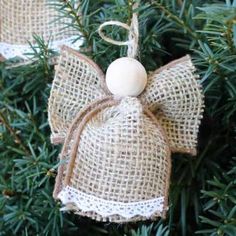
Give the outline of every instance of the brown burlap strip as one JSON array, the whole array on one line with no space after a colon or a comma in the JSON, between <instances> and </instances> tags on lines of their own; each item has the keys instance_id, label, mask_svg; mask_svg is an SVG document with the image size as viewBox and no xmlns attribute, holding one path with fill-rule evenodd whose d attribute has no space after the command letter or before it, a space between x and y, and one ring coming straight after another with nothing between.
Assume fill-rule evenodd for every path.
<instances>
[{"instance_id":1,"label":"brown burlap strip","mask_svg":"<svg viewBox=\"0 0 236 236\"><path fill-rule=\"evenodd\" d=\"M74 137L76 133L79 128L79 125L82 121L84 117L89 112L96 107L105 102L109 101L111 98L110 96L102 99L96 100L88 106L84 107L77 115L73 121L69 129L65 138L65 141L62 148L60 156L60 162L62 162L58 168L58 172L54 188L53 196L56 200L59 193L64 185L65 170L67 165L68 160L68 154L70 151L70 146L73 145Z\"/></svg>"},{"instance_id":2,"label":"brown burlap strip","mask_svg":"<svg viewBox=\"0 0 236 236\"><path fill-rule=\"evenodd\" d=\"M156 119L152 113L146 109L142 112L141 104L136 100L129 98L128 103L129 109L127 109L125 102L117 105L118 101L109 100L101 104L79 119L80 123L78 128L74 137L75 141L69 155L70 161L67 167L67 172L64 186L69 185L74 188L84 192L110 201L127 202L136 202L161 196L165 196L164 211L155 213L151 218L155 218L159 216L165 216L167 205L170 170L171 166L169 145L164 132ZM137 216L129 219L116 215L105 218L93 212L82 212L77 208L76 213L81 215L85 215L102 221L111 220L115 222L126 222L146 219L145 217ZM67 206L67 207L75 210L75 206Z\"/></svg>"},{"instance_id":3,"label":"brown burlap strip","mask_svg":"<svg viewBox=\"0 0 236 236\"><path fill-rule=\"evenodd\" d=\"M55 8L52 4L58 2L51 0L52 1L44 0L17 0L17 4L15 0L0 0L0 6L1 20L0 25L0 41L7 43L14 44L27 44L28 41L35 43L33 36L35 34L43 37L45 41L52 40L61 40L67 38L71 36L76 35L75 30L71 27L66 27L66 25L70 23L70 19L61 16L61 15Z\"/></svg>"},{"instance_id":4,"label":"brown burlap strip","mask_svg":"<svg viewBox=\"0 0 236 236\"><path fill-rule=\"evenodd\" d=\"M108 94L105 83L104 75L100 68L90 59L74 50L64 46L61 51L61 54L59 58L58 64L55 69L55 74L49 99L48 111L49 117L49 123L52 131L51 140L53 144L63 143L65 137L69 126L76 115L83 107L97 99L104 97Z\"/></svg>"},{"instance_id":5,"label":"brown burlap strip","mask_svg":"<svg viewBox=\"0 0 236 236\"><path fill-rule=\"evenodd\" d=\"M104 109L111 106L117 105L118 102L115 100L109 100L111 99L107 100L109 101L105 100L105 103L100 102L98 103L99 105L91 107L94 109L89 108L90 112L88 112L82 118L77 131L74 138L75 140L74 144L73 144L70 156L70 160L68 166L67 165L67 170L65 178L65 186L68 185L71 177L72 170L74 166L75 159L77 155L77 151L80 140L81 133L89 120L98 113Z\"/></svg>"}]
</instances>

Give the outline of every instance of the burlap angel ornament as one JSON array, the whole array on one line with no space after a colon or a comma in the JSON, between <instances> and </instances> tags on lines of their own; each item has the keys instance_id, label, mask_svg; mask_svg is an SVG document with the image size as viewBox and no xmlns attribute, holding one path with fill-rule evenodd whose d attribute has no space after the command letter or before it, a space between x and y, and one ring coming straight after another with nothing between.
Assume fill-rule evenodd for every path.
<instances>
[{"instance_id":1,"label":"burlap angel ornament","mask_svg":"<svg viewBox=\"0 0 236 236\"><path fill-rule=\"evenodd\" d=\"M118 59L109 66L106 77L96 64L88 58L71 49L64 47L57 67L49 102L49 121L52 132L51 139L53 143L64 143L60 156L60 163L54 191L54 198L61 200L64 205L64 209L83 216L87 216L100 221L123 222L151 219L158 217L165 217L168 206L168 193L171 169L171 153L176 152L196 154L197 135L203 108L203 97L194 67L189 56L184 57L169 64L157 70L145 77L145 70L141 64L131 57ZM122 26L130 30L129 49L129 56L135 55L137 48L137 27L135 30L134 23L131 27L118 23ZM114 83L114 77L118 78L123 82ZM114 24L110 22L106 24Z\"/></svg>"},{"instance_id":2,"label":"burlap angel ornament","mask_svg":"<svg viewBox=\"0 0 236 236\"><path fill-rule=\"evenodd\" d=\"M33 44L35 43L34 35L37 35L41 37L47 42L50 40L49 46L51 49L58 50L60 46L64 44L77 49L81 44L81 39L74 43L75 39L78 38L78 33L71 27L66 27L70 22L70 20L64 17L58 12L53 4L58 2L53 0L0 0L0 56L3 59L8 59L18 57L27 60L30 56L24 55L27 53L31 53L32 51L29 45L29 42Z\"/></svg>"}]
</instances>

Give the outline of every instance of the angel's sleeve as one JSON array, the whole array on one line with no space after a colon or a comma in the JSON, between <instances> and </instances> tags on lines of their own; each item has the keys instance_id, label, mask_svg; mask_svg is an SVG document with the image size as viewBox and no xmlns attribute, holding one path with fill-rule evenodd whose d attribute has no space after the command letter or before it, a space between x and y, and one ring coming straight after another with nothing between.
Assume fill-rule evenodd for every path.
<instances>
[{"instance_id":1,"label":"angel's sleeve","mask_svg":"<svg viewBox=\"0 0 236 236\"><path fill-rule=\"evenodd\" d=\"M66 135L67 130L78 112L87 105L97 99L99 99L105 96L105 86L104 75L100 68L91 60L87 57L70 48L64 46L61 51L58 63L55 69L55 74L49 99L48 112L49 123L52 133L51 138L52 143L62 143Z\"/></svg>"},{"instance_id":2,"label":"angel's sleeve","mask_svg":"<svg viewBox=\"0 0 236 236\"><path fill-rule=\"evenodd\" d=\"M141 97L142 100L155 115L165 132L167 136L169 143L172 152L177 152L188 153L196 156L197 137L204 104L202 92L194 67L189 56L186 56L169 64L157 70L149 76L147 86Z\"/></svg>"}]
</instances>

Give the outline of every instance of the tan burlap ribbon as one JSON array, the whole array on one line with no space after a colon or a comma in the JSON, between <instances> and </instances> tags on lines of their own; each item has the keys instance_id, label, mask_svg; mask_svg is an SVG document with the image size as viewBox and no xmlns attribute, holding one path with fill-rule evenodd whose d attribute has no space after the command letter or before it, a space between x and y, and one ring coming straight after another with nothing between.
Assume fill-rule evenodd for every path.
<instances>
[{"instance_id":1,"label":"tan burlap ribbon","mask_svg":"<svg viewBox=\"0 0 236 236\"><path fill-rule=\"evenodd\" d=\"M168 207L168 195L171 167L170 152L196 154L197 136L203 109L203 96L190 57L186 56L159 69L149 75L147 87L138 98L132 97L119 98L111 95L106 87L103 73L95 63L88 58L71 49L64 47L57 67L49 101L49 121L52 132L51 139L53 143L64 143L60 156L60 163L54 191L54 198L61 200L65 206L64 210L71 210L80 215L87 216L100 221L125 222L165 217ZM133 46L129 53L130 56L137 56L137 47Z\"/></svg>"}]
</instances>

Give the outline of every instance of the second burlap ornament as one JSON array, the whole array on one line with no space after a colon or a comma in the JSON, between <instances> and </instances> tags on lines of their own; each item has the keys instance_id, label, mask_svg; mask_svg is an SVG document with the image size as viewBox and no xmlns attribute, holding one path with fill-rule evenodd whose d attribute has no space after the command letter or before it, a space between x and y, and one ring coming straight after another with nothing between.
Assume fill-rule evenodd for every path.
<instances>
[{"instance_id":1,"label":"second burlap ornament","mask_svg":"<svg viewBox=\"0 0 236 236\"><path fill-rule=\"evenodd\" d=\"M5 59L12 59L10 58L18 57L25 60L30 58L30 56L25 54L33 53L29 45L29 41L33 45L35 44L35 40L34 36L36 35L44 39L47 44L49 41L49 48L58 51L61 45L65 44L71 47L78 48L82 43L81 39L74 43L78 36L78 32L73 29L73 27L67 27L72 21L68 18L64 17L56 8L57 1L51 0L17 0L17 4L15 0L0 0L0 56ZM74 1L78 4L80 1Z\"/></svg>"}]
</instances>

